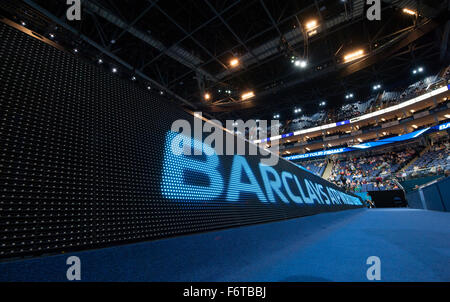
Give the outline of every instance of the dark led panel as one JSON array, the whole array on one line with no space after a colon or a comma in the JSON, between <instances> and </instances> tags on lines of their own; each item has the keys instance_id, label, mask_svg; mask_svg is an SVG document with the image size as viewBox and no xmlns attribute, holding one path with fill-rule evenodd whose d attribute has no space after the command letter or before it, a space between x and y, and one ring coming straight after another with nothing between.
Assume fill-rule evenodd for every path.
<instances>
[{"instance_id":1,"label":"dark led panel","mask_svg":"<svg viewBox=\"0 0 450 302\"><path fill-rule=\"evenodd\" d=\"M272 221L361 206L359 199L342 193L339 188L283 160L273 167L261 167L259 156L175 156L169 147L177 134L170 131L173 122L181 118L193 122L193 116L135 84L120 79L5 24L0 24L0 258L31 256L103 247L231 227ZM202 143L188 139L194 145Z\"/></svg>"}]
</instances>

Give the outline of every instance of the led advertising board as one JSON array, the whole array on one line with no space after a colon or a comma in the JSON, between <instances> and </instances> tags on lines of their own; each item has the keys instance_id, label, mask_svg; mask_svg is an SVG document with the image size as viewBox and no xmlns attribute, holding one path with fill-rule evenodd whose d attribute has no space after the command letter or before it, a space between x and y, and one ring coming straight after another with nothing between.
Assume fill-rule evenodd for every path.
<instances>
[{"instance_id":1,"label":"led advertising board","mask_svg":"<svg viewBox=\"0 0 450 302\"><path fill-rule=\"evenodd\" d=\"M197 155L173 154L171 147L182 135L171 130L174 122L181 119L193 124L196 118L159 95L143 88L134 82L123 80L93 64L86 63L71 54L57 49L6 25L0 24L0 83L0 107L1 128L0 179L2 191L0 218L4 229L0 251L0 258L8 258L67 252L163 238L304 216L324 212L363 207L359 198L283 159L273 166L262 165L262 156L218 155L203 138L185 137L183 147L199 151Z\"/></svg>"}]
</instances>

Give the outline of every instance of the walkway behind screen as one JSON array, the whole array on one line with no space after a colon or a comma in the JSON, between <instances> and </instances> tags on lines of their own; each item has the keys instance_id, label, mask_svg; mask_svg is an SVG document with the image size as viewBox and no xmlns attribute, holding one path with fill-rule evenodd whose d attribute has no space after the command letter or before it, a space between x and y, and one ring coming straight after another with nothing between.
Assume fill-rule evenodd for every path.
<instances>
[{"instance_id":1,"label":"walkway behind screen","mask_svg":"<svg viewBox=\"0 0 450 302\"><path fill-rule=\"evenodd\" d=\"M366 263L367 257L376 256L381 259L381 281L450 281L450 213L405 209L358 209L339 212L322 214L279 222L232 229L176 238L63 255L4 263L0 264L0 281L66 281L66 258L73 255L80 256L82 266L82 281L307 281L367 281L366 272L369 267Z\"/></svg>"}]
</instances>

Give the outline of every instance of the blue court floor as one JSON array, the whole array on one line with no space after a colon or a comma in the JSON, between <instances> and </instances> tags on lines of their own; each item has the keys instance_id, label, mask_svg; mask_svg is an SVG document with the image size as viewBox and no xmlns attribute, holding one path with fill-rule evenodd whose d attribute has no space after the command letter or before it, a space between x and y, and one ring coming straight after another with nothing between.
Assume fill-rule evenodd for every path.
<instances>
[{"instance_id":1,"label":"blue court floor","mask_svg":"<svg viewBox=\"0 0 450 302\"><path fill-rule=\"evenodd\" d=\"M381 260L381 281L450 281L450 213L407 209L360 209L317 215L284 221L187 236L170 239L47 257L0 263L0 281L66 281L67 257L75 255L81 259L82 281L288 281L367 281L366 272L369 267L366 263L367 257L376 256Z\"/></svg>"}]
</instances>

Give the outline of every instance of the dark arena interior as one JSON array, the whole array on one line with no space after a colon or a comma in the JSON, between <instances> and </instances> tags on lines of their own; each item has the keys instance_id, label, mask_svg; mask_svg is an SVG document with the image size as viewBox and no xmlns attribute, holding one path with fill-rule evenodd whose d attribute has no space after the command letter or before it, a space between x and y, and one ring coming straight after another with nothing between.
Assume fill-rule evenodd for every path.
<instances>
[{"instance_id":1,"label":"dark arena interior","mask_svg":"<svg viewBox=\"0 0 450 302\"><path fill-rule=\"evenodd\" d=\"M9 284L19 282L192 282L261 282L265 285L307 282L450 282L450 101L449 1L378 0L139 0L1 0L0 11L0 281ZM262 296L264 287L237 293L244 296ZM190 285L190 292L174 291L174 296L197 296Z\"/></svg>"}]
</instances>

